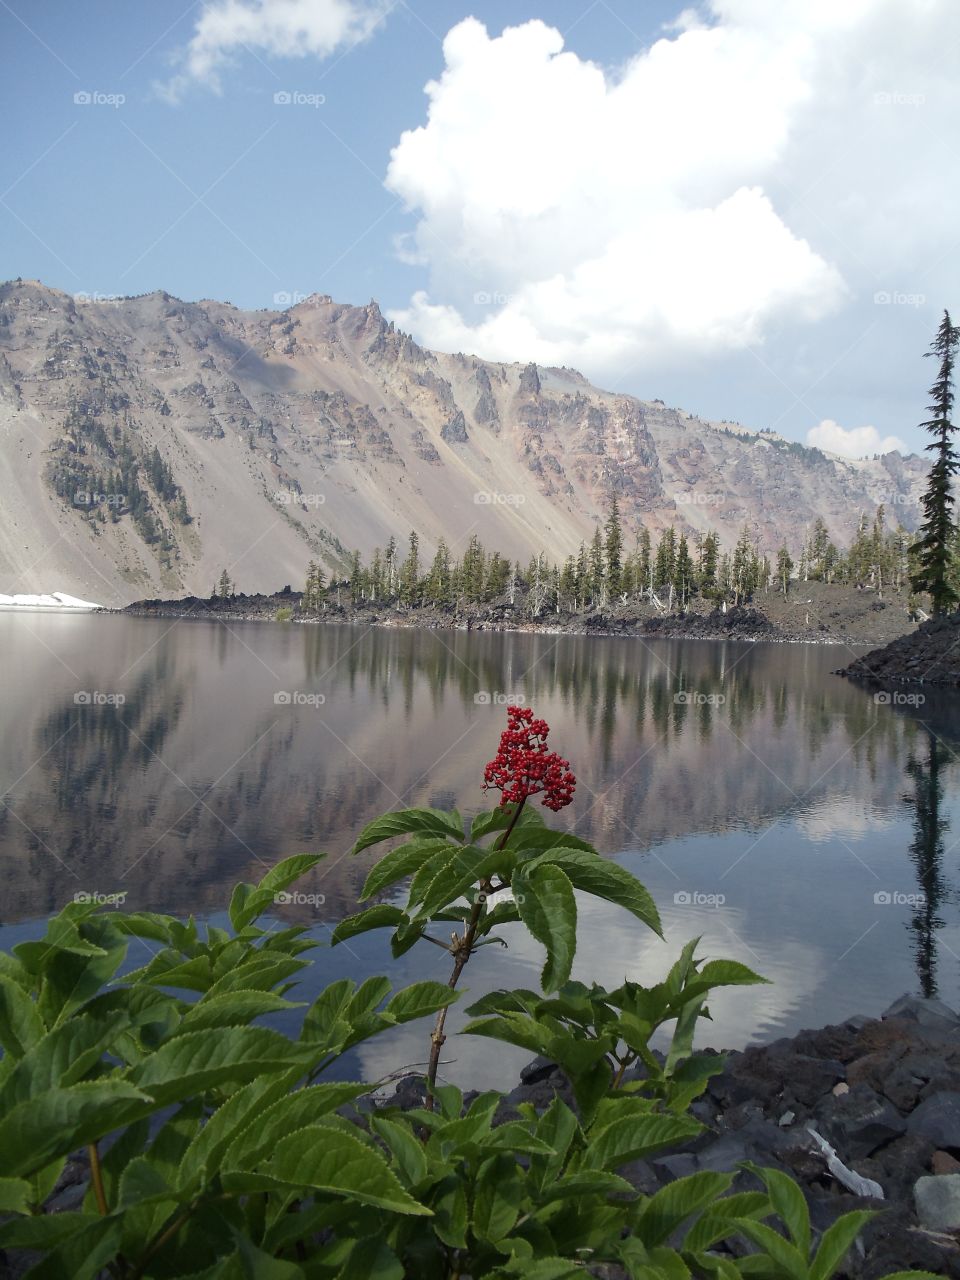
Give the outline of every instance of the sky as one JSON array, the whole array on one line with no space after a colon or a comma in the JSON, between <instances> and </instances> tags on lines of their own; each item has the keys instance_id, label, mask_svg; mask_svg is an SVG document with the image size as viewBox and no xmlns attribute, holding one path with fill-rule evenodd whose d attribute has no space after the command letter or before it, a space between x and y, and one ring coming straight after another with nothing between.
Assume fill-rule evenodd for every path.
<instances>
[{"instance_id":1,"label":"sky","mask_svg":"<svg viewBox=\"0 0 960 1280\"><path fill-rule=\"evenodd\" d=\"M281 308L316 291L353 304L371 300L423 345L498 359L575 367L599 385L855 456L922 448L934 365L923 357L946 307L960 316L960 78L960 5L951 0L711 0L690 8L660 0L582 0L465 4L458 0L89 0L0 0L0 105L6 125L0 164L0 279L35 278L71 293L108 298L163 289L183 299L217 298L245 308Z\"/></svg>"}]
</instances>

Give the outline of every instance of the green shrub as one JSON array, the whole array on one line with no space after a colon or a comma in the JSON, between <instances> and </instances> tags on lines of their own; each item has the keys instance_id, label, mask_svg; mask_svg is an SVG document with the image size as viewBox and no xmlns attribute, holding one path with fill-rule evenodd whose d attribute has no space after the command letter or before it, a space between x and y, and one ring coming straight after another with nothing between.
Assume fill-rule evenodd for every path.
<instances>
[{"instance_id":1,"label":"green shrub","mask_svg":"<svg viewBox=\"0 0 960 1280\"><path fill-rule=\"evenodd\" d=\"M405 904L379 902L338 926L336 943L373 927L389 927L397 956L424 939L451 952L450 982L422 981L393 994L387 977L333 982L309 1006L290 998L316 944L299 926L277 929L259 921L321 857L298 855L276 865L258 885L238 884L229 903L230 930L154 913L122 912L74 902L49 921L45 936L0 957L0 1249L35 1251L32 1280L183 1279L344 1280L574 1280L616 1262L632 1277L829 1280L871 1214L849 1213L825 1233L815 1253L803 1192L783 1173L753 1169L757 1190L731 1193L732 1174L701 1172L644 1197L619 1173L623 1166L701 1132L687 1108L723 1060L691 1053L694 1028L712 988L762 981L738 963L697 960L690 942L664 982L648 988L631 982L611 992L572 981L577 890L612 901L658 932L657 908L633 876L572 835L549 829L525 802L540 791L551 808L572 792L572 778L530 722L512 719L513 734L485 775L507 802L465 827L458 814L422 808L387 815L364 828L354 853L393 836L407 837L371 870L362 895L368 900L409 879ZM517 1119L493 1123L502 1095L486 1091L466 1107L458 1087L435 1082L446 1012L469 956L518 919L546 947L542 990L496 991L473 1004L467 1034L490 1036L546 1054L561 1065L573 1085L576 1110L557 1097L541 1115L524 1103ZM390 1106L343 1114L377 1083L320 1079L349 1049L393 1026L433 1016L427 1104L409 1112ZM77 1212L43 1212L69 1155L84 1146L90 1158L89 1186ZM131 937L158 948L149 963L118 978ZM258 1020L299 1007L303 1023L295 1040ZM655 1030L674 1022L672 1046L662 1066L648 1046ZM733 1235L756 1246L747 1258L717 1251ZM625 1082L626 1067L639 1060L649 1069L645 1080ZM439 923L455 930L447 943L428 932ZM769 1224L780 1219L790 1239Z\"/></svg>"}]
</instances>

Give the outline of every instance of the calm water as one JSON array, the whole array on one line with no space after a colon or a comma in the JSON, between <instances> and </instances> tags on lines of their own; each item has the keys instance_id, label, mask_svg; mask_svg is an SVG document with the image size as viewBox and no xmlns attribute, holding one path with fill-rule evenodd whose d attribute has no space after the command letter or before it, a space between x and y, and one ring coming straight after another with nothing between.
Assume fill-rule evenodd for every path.
<instances>
[{"instance_id":1,"label":"calm water","mask_svg":"<svg viewBox=\"0 0 960 1280\"><path fill-rule=\"evenodd\" d=\"M956 765L960 702L930 689L921 708L878 704L870 694L828 674L848 659L841 648L373 630L354 628L0 614L2 653L0 776L0 947L41 931L43 918L80 893L126 893L126 906L216 917L237 879L258 880L265 866L293 852L326 852L326 861L298 887L323 905L283 907L284 919L312 923L321 939L350 910L374 855L351 858L347 852L362 824L387 809L426 804L473 812L489 806L479 784L506 717L496 699L518 694L552 725L551 745L569 757L579 782L575 803L556 818L623 862L650 887L663 913L666 944L619 910L581 902L577 977L611 982L661 977L685 939L702 934L704 953L741 959L772 980L771 987L721 994L713 1003L714 1025L703 1039L727 1048L860 1012L877 1013L903 991L936 991L949 1002L960 1002L960 773ZM369 935L319 956L313 983L388 970L398 983L449 972L443 953L425 944L393 963L384 935ZM517 926L510 928L508 950L484 948L466 971L470 992L535 982L542 955ZM498 1084L527 1056L468 1039L447 1042L457 1081ZM424 1058L421 1026L364 1049L356 1068L372 1074Z\"/></svg>"}]
</instances>

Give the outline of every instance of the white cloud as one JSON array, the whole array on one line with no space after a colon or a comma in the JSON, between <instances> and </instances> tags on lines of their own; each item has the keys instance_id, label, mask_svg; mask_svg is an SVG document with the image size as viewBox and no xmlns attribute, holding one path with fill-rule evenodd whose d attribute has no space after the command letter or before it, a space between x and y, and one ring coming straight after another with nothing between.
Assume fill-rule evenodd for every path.
<instances>
[{"instance_id":1,"label":"white cloud","mask_svg":"<svg viewBox=\"0 0 960 1280\"><path fill-rule=\"evenodd\" d=\"M403 133L391 156L386 182L419 215L415 231L404 242L404 260L426 264L430 283L392 317L428 345L504 358L577 365L593 376L617 375L758 345L776 328L819 320L850 300L864 270L875 292L891 269L892 221L915 173L927 197L896 243L930 244L928 218L945 218L934 192L953 179L931 160L930 120L903 101L916 86L911 69L958 101L937 58L947 26L960 36L960 11L945 0L853 0L838 6L831 0L710 0L708 21L689 10L665 37L612 73L564 49L561 33L538 20L491 35L474 17L458 23L445 37L443 73L427 85L427 123Z\"/></svg>"},{"instance_id":2,"label":"white cloud","mask_svg":"<svg viewBox=\"0 0 960 1280\"><path fill-rule=\"evenodd\" d=\"M901 439L892 435L882 437L877 428L871 425L847 429L830 419L825 419L816 426L809 429L806 436L806 444L828 452L855 459L894 451L907 452L907 447Z\"/></svg>"},{"instance_id":3,"label":"white cloud","mask_svg":"<svg viewBox=\"0 0 960 1280\"><path fill-rule=\"evenodd\" d=\"M245 51L280 57L328 56L340 46L355 43L370 34L385 12L384 3L365 3L360 0L216 0L204 7L196 23L193 36L177 58L180 69L167 83L155 85L155 89L168 101L178 101L189 86L198 84L219 92L221 87L220 73L235 56Z\"/></svg>"}]
</instances>

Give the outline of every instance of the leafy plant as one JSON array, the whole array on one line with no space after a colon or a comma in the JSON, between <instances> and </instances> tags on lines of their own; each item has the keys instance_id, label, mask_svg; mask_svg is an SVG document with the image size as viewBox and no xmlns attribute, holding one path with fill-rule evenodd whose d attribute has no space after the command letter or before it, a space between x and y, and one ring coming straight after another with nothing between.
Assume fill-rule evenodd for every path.
<instances>
[{"instance_id":1,"label":"leafy plant","mask_svg":"<svg viewBox=\"0 0 960 1280\"><path fill-rule=\"evenodd\" d=\"M426 937L451 951L454 968L449 983L422 981L393 994L386 977L333 982L309 1005L290 998L316 944L301 927L278 929L259 922L291 883L317 865L318 856L288 857L254 885L238 884L229 903L230 930L154 913L109 911L74 902L49 921L44 937L0 956L0 1247L35 1257L29 1280L238 1280L247 1276L275 1280L573 1280L615 1263L633 1278L828 1280L870 1215L849 1213L814 1243L803 1194L782 1173L745 1166L756 1189L734 1189L734 1174L701 1172L642 1196L622 1174L629 1163L690 1139L703 1129L687 1110L720 1060L692 1052L694 1030L712 988L761 981L733 961L699 961L690 942L662 984L625 983L614 992L570 981L578 889L618 904L659 932L655 907L637 880L569 834L550 831L524 801L540 792L561 808L574 786L567 764L545 749L546 728L525 712L486 773L508 802L464 827L460 816L426 808L386 815L363 830L357 850L394 836L408 837L369 873L366 899L410 878L405 907L380 902L338 927L338 941L372 927L391 926L396 955ZM430 1079L425 1106L406 1111L365 1101L377 1084L321 1077L354 1046L396 1025L435 1015L432 1047L442 1044L444 1015L469 956L508 921L522 921L547 949L542 991L492 992L475 1004L467 1030L548 1054L572 1083L574 1107L557 1095L541 1113L527 1103L509 1113L495 1090L466 1101L457 1086ZM47 1211L69 1156L86 1147L89 1173L82 1204L67 1213ZM296 1039L258 1021L302 1010ZM158 947L148 964L123 972L132 941ZM671 1021L676 1023L667 1055L653 1053L650 1038ZM426 931L447 920L457 926L448 945ZM722 1248L734 1236L755 1246L745 1257Z\"/></svg>"}]
</instances>

